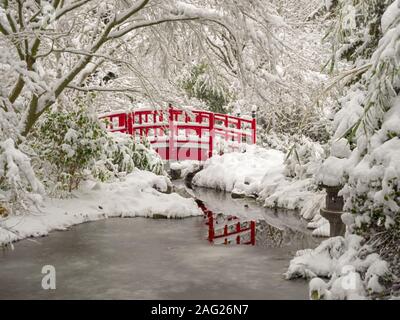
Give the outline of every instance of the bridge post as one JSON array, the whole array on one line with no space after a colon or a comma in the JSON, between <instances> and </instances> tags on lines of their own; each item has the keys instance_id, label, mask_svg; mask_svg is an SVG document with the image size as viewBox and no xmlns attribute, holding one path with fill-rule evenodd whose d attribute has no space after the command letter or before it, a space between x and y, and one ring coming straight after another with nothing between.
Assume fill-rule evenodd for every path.
<instances>
[{"instance_id":1,"label":"bridge post","mask_svg":"<svg viewBox=\"0 0 400 320\"><path fill-rule=\"evenodd\" d=\"M240 232L241 228L240 221L239 221L236 226L236 232ZM239 244L240 244L240 235L238 235L236 239L236 243Z\"/></svg>"},{"instance_id":2,"label":"bridge post","mask_svg":"<svg viewBox=\"0 0 400 320\"><path fill-rule=\"evenodd\" d=\"M251 126L252 132L252 143L255 144L256 144L256 118L254 118L253 117Z\"/></svg>"},{"instance_id":3,"label":"bridge post","mask_svg":"<svg viewBox=\"0 0 400 320\"><path fill-rule=\"evenodd\" d=\"M126 126L128 134L133 135L133 125L134 113L133 111L129 113L128 112L126 119Z\"/></svg>"},{"instance_id":4,"label":"bridge post","mask_svg":"<svg viewBox=\"0 0 400 320\"><path fill-rule=\"evenodd\" d=\"M255 221L251 221L250 224L250 239L251 245L255 245L255 244L256 238L255 240L256 232L256 225Z\"/></svg>"},{"instance_id":5,"label":"bridge post","mask_svg":"<svg viewBox=\"0 0 400 320\"><path fill-rule=\"evenodd\" d=\"M239 118L237 121L237 129L240 131L242 128L242 122ZM242 143L242 134L240 133L237 134L238 144Z\"/></svg>"},{"instance_id":6,"label":"bridge post","mask_svg":"<svg viewBox=\"0 0 400 320\"><path fill-rule=\"evenodd\" d=\"M209 226L209 230L208 239L211 244L213 242L215 233L214 232L214 221L212 213L211 215L210 213L208 219Z\"/></svg>"},{"instance_id":7,"label":"bridge post","mask_svg":"<svg viewBox=\"0 0 400 320\"><path fill-rule=\"evenodd\" d=\"M226 224L224 227L224 236L228 236L228 227ZM228 244L228 240L226 237L224 240L224 244L226 245Z\"/></svg>"},{"instance_id":8,"label":"bridge post","mask_svg":"<svg viewBox=\"0 0 400 320\"><path fill-rule=\"evenodd\" d=\"M174 121L173 108L171 104L169 104L169 110L168 108L169 116L168 114L169 128L169 144L167 156L168 159L166 160L175 160L175 148L174 135L175 137L174 128Z\"/></svg>"},{"instance_id":9,"label":"bridge post","mask_svg":"<svg viewBox=\"0 0 400 320\"><path fill-rule=\"evenodd\" d=\"M209 115L209 146L208 157L211 158L213 153L213 147L215 134L214 129L215 120L214 115L215 114L211 113Z\"/></svg>"}]
</instances>

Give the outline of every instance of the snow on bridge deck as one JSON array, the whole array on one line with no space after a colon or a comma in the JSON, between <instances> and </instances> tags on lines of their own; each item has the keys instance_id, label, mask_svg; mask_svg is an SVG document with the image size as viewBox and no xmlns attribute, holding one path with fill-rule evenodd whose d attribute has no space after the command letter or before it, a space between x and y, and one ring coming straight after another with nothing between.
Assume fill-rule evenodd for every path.
<instances>
[{"instance_id":1,"label":"snow on bridge deck","mask_svg":"<svg viewBox=\"0 0 400 320\"><path fill-rule=\"evenodd\" d=\"M105 119L107 128L110 132L120 132L134 135L139 142L145 136L163 160L192 160L205 161L213 155L217 141L221 140L225 141L229 150L234 150L238 148L241 143L255 144L256 140L256 119L252 119L237 117L229 115L197 110L184 110L173 108L171 105L168 110L152 109L141 109L128 112L120 112L112 114L101 115L99 119Z\"/></svg>"}]
</instances>

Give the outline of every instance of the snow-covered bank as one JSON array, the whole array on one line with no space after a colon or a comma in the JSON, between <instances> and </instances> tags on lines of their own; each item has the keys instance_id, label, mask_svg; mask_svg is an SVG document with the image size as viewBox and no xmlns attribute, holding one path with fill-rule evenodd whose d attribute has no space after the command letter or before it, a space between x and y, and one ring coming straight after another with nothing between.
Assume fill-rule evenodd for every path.
<instances>
[{"instance_id":1,"label":"snow-covered bank","mask_svg":"<svg viewBox=\"0 0 400 320\"><path fill-rule=\"evenodd\" d=\"M312 220L309 227L315 229L314 234L320 236L327 236L329 233L329 226L326 220L319 215L319 209L324 205L325 195L320 191L316 190L315 183L311 178L307 178L299 180L285 176L285 156L283 152L272 149L267 149L254 145L248 145L245 152L235 152L229 153L219 156L217 155L206 161L203 170L196 174L193 180L194 185L222 190L246 196L255 197L267 207L276 207L294 210L299 210L302 217L306 219Z\"/></svg>"},{"instance_id":2,"label":"snow-covered bank","mask_svg":"<svg viewBox=\"0 0 400 320\"><path fill-rule=\"evenodd\" d=\"M89 221L93 221L111 217L152 217L159 215L169 218L180 218L199 215L203 214L193 200L184 198L175 193L168 194L164 193L170 187L170 181L165 176L158 176L150 172L135 169L132 173L126 176L124 180L110 183L87 182L77 191L73 193L71 198L65 199L46 199L40 208L32 208L32 214L8 217L0 220L0 245L31 237L46 236L51 230L64 230L73 225Z\"/></svg>"},{"instance_id":3,"label":"snow-covered bank","mask_svg":"<svg viewBox=\"0 0 400 320\"><path fill-rule=\"evenodd\" d=\"M390 275L387 262L382 260L377 253L373 253L373 248L363 244L363 238L356 235L347 235L345 238L341 237L335 237L324 241L314 250L310 249L298 251L295 258L290 263L290 265L285 275L287 279L291 279L300 277L313 279L310 283L310 297L313 299L365 299L367 294L381 294L385 289L382 284ZM328 283L317 277L330 278Z\"/></svg>"}]
</instances>

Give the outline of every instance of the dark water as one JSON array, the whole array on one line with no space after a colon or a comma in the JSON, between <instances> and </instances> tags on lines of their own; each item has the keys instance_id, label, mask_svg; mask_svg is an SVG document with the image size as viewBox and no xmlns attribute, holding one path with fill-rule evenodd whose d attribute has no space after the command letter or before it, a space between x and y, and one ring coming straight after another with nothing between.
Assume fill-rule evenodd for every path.
<instances>
[{"instance_id":1,"label":"dark water","mask_svg":"<svg viewBox=\"0 0 400 320\"><path fill-rule=\"evenodd\" d=\"M196 197L204 201L208 209L216 213L222 213L225 215L232 215L240 217L243 220L253 220L257 222L256 245L268 248L274 248L281 247L294 252L299 249L314 248L320 243L321 239L312 237L310 230L307 229L307 222L299 218L299 214L294 211L280 209L276 210L265 208L254 200L246 198L244 199L232 199L229 193L216 191L211 189L201 188L195 188L189 191Z\"/></svg>"},{"instance_id":2,"label":"dark water","mask_svg":"<svg viewBox=\"0 0 400 320\"><path fill-rule=\"evenodd\" d=\"M25 240L15 244L15 250L0 250L0 299L16 298L21 299L308 299L307 283L303 281L286 281L282 276L295 250L316 244L305 228L305 223L299 220L294 213L269 211L248 200L232 200L225 194L198 188L195 193L200 197L215 211L222 209L236 215L247 213L252 210L253 214L265 216L263 222L258 225L257 246L241 245L237 246L211 245L206 241L207 231L203 217L198 217L179 220L158 220L141 218L111 219L78 225L65 232L53 232L47 237L38 239L34 242ZM41 286L42 277L41 270L44 265L53 265L56 270L56 290L43 290Z\"/></svg>"}]
</instances>

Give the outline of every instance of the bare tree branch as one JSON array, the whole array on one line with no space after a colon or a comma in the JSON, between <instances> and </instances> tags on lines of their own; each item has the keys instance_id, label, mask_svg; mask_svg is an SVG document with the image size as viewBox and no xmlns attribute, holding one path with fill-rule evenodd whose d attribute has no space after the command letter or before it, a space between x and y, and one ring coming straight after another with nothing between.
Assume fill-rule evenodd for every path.
<instances>
[{"instance_id":1,"label":"bare tree branch","mask_svg":"<svg viewBox=\"0 0 400 320\"><path fill-rule=\"evenodd\" d=\"M124 29L120 30L111 33L108 37L109 40L117 38L119 38L132 31L138 29L157 25L168 22L176 22L189 21L198 20L201 18L199 17L175 17L171 16L171 17L160 19L159 20L147 21L142 23L138 23Z\"/></svg>"},{"instance_id":2,"label":"bare tree branch","mask_svg":"<svg viewBox=\"0 0 400 320\"><path fill-rule=\"evenodd\" d=\"M73 85L68 85L67 88L83 92L133 92L138 93L143 91L140 87L135 88L129 87L122 88L118 87L119 88L103 87L97 86L81 87Z\"/></svg>"},{"instance_id":3,"label":"bare tree branch","mask_svg":"<svg viewBox=\"0 0 400 320\"><path fill-rule=\"evenodd\" d=\"M63 7L59 10L56 11L55 18L57 20L61 18L61 17L69 12L78 8L93 0L79 0L81 1L76 1L74 2L68 6ZM58 1L59 3L59 0ZM56 9L56 6L55 7Z\"/></svg>"}]
</instances>

